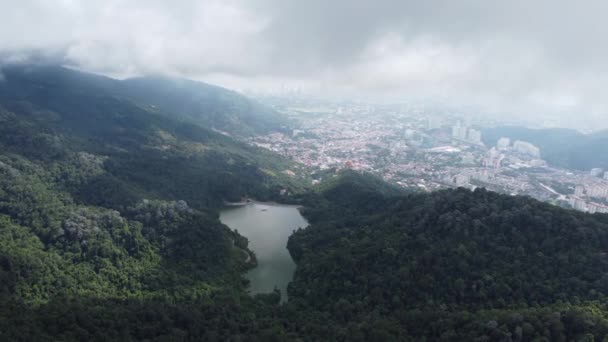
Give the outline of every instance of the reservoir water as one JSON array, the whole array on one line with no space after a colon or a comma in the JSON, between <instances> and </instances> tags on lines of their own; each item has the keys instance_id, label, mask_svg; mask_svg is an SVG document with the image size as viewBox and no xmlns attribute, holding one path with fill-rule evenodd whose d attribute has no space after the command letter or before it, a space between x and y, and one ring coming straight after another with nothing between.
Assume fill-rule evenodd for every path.
<instances>
[{"instance_id":1,"label":"reservoir water","mask_svg":"<svg viewBox=\"0 0 608 342\"><path fill-rule=\"evenodd\" d=\"M243 236L247 237L249 241L249 249L256 254L258 266L246 273L246 277L250 280L250 294L271 293L276 286L281 292L282 301L287 299L286 287L292 279L296 267L286 247L288 239L295 229L308 226L308 222L303 218L295 206L279 205L254 202L246 205L231 207L220 211L220 221L232 229L236 229Z\"/></svg>"}]
</instances>

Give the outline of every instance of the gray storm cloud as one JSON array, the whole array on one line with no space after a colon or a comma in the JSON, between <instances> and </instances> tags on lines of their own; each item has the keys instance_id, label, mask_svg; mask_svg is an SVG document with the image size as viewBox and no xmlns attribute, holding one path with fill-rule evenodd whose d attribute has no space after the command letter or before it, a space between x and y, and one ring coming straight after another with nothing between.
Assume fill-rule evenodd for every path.
<instances>
[{"instance_id":1,"label":"gray storm cloud","mask_svg":"<svg viewBox=\"0 0 608 342\"><path fill-rule=\"evenodd\" d=\"M60 54L63 62L92 71L122 76L149 73L165 73L215 82L229 87L263 89L288 84L342 94L379 96L394 99L406 96L436 97L466 104L470 103L503 112L534 113L574 113L589 120L605 121L608 105L603 94L608 82L608 26L603 17L608 7L604 1L458 1L438 0L426 1L382 0L370 1L348 0L322 1L248 0L120 1L116 0L62 1L23 0L19 2L0 0L0 54L7 56L25 51L51 51L53 56Z\"/></svg>"}]
</instances>

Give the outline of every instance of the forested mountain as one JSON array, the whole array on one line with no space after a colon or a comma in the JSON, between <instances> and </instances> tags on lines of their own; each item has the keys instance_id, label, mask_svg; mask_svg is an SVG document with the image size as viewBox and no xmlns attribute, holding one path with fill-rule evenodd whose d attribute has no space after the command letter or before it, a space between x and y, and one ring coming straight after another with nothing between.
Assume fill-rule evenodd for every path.
<instances>
[{"instance_id":1,"label":"forested mountain","mask_svg":"<svg viewBox=\"0 0 608 342\"><path fill-rule=\"evenodd\" d=\"M1 91L7 98L14 99L24 98L29 102L36 104L62 106L64 96L75 95L109 97L138 106L143 110L191 122L212 129L216 129L237 136L245 136L264 133L285 128L288 123L283 117L273 110L230 90L200 82L159 76L141 77L123 80L118 80L51 65L17 65L2 66L2 74L6 82L0 83ZM68 103L64 109L73 109L74 103Z\"/></svg>"},{"instance_id":2,"label":"forested mountain","mask_svg":"<svg viewBox=\"0 0 608 342\"><path fill-rule=\"evenodd\" d=\"M138 97L163 97L160 91L123 85L131 82L156 83L150 80L122 82L58 68L9 68L0 87L0 341L96 341L119 340L172 341L279 341L284 340L319 341L495 340L499 341L570 340L590 341L608 338L608 216L569 211L524 197L511 197L485 191L451 190L429 193L406 193L374 177L350 171L341 172L312 189L303 185L300 174L289 177L284 171L304 172L290 162L187 120L189 104L173 109L174 99L191 96L178 91L155 105L145 104ZM225 201L245 196L300 204L312 226L294 233L287 246L298 266L289 290L289 301L283 305L277 292L253 297L247 294L242 273L252 265L242 257L248 241L219 222L216 209ZM120 96L113 87L128 87L127 92L143 91L138 95ZM279 194L287 188L289 196Z\"/></svg>"},{"instance_id":3,"label":"forested mountain","mask_svg":"<svg viewBox=\"0 0 608 342\"><path fill-rule=\"evenodd\" d=\"M345 193L336 195L336 187L321 193L318 202L304 211L312 225L291 235L288 247L298 266L295 277L289 288L291 306L304 307L331 322L338 338L350 339L354 336L370 340L390 340L400 338L439 340L506 340L529 341L544 337L550 340L587 340L592 333L598 341L608 335L608 309L605 304L608 299L608 215L590 215L561 209L529 198L501 195L481 189L474 192L462 189L441 191L429 194L385 195L377 194L371 202L360 196L357 202L347 196L355 192L352 188L340 187ZM356 189L357 182L349 184Z\"/></svg>"},{"instance_id":4,"label":"forested mountain","mask_svg":"<svg viewBox=\"0 0 608 342\"><path fill-rule=\"evenodd\" d=\"M249 193L264 197L277 193L284 184L279 186L276 181L292 164L274 155L238 142L203 127L162 115L150 110L128 97L114 95L124 86L115 80L55 67L20 67L4 68L5 81L0 82L0 117L2 121L0 140L3 150L38 162L56 164L60 161L71 164L64 167L63 182L73 196L91 204L102 204L112 207L130 204L129 200L144 194L150 198L165 197L196 202L201 205L210 206L220 203L222 199L233 200ZM103 172L90 175L78 175L78 181L72 181L69 172L81 172L81 164L86 162L99 167L103 163ZM290 179L284 177L287 186Z\"/></svg>"},{"instance_id":5,"label":"forested mountain","mask_svg":"<svg viewBox=\"0 0 608 342\"><path fill-rule=\"evenodd\" d=\"M144 105L149 110L168 115L176 115L181 118L204 126L218 129L236 136L244 136L267 133L273 131L285 130L290 122L273 110L234 92L223 88L203 83L180 79L173 79L160 76L156 77L143 77L124 80L122 92L137 102Z\"/></svg>"},{"instance_id":6,"label":"forested mountain","mask_svg":"<svg viewBox=\"0 0 608 342\"><path fill-rule=\"evenodd\" d=\"M502 137L510 137L512 141L517 140L527 141L537 146L541 149L541 154L542 158L548 161L551 165L576 170L589 170L593 168L608 168L608 156L604 151L608 143L608 131L601 131L588 134L584 134L575 130L567 129L532 129L516 126L503 126L483 130L483 137L484 143L491 146L496 144L497 140Z\"/></svg>"},{"instance_id":7,"label":"forested mountain","mask_svg":"<svg viewBox=\"0 0 608 342\"><path fill-rule=\"evenodd\" d=\"M55 67L13 67L3 69L3 79L0 83L0 298L0 340L85 339L77 326L44 332L31 324L30 319L39 312L61 310L65 302L72 302L77 308L88 307L89 301L96 301L102 316L111 313L111 307L117 307L115 313L147 306L202 302L211 303L209 308L248 299L240 273L248 267L239 248L246 248L246 240L220 223L216 211L226 200L239 200L243 195L267 200L279 199L281 190L297 193L302 187L298 176L286 176L284 170L298 171L291 162L198 125L171 117L169 109L161 114L127 97L115 95L122 85L114 80ZM22 324L7 320L15 311L24 313ZM57 320L59 313L48 315ZM101 332L106 339L108 330Z\"/></svg>"}]
</instances>

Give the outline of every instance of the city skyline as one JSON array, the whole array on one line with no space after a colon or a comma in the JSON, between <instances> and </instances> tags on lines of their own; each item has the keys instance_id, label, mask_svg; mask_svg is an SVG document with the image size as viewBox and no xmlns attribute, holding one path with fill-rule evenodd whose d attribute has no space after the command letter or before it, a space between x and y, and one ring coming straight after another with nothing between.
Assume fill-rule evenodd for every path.
<instances>
[{"instance_id":1,"label":"city skyline","mask_svg":"<svg viewBox=\"0 0 608 342\"><path fill-rule=\"evenodd\" d=\"M512 195L526 195L561 206L592 213L601 212L608 213L608 170L595 167L590 170L572 170L551 165L542 159L542 149L527 141L505 136L487 144L482 143L482 126L465 118L464 113L442 113L429 108L404 107L389 108L370 105L337 102L321 104L312 100L306 101L299 99L292 103L287 99L282 99L281 104L277 109L297 123L297 129L250 138L249 142L255 145L286 156L305 166L320 178L312 178L315 185L325 177L333 175L332 170L349 169L372 173L391 183L410 189L426 192L450 187L483 188Z\"/></svg>"}]
</instances>

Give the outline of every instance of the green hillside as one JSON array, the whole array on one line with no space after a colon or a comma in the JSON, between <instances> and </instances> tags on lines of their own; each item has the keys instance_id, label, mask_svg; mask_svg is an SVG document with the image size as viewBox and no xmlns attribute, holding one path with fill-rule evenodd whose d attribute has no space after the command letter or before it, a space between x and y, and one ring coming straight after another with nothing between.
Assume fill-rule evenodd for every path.
<instances>
[{"instance_id":1,"label":"green hillside","mask_svg":"<svg viewBox=\"0 0 608 342\"><path fill-rule=\"evenodd\" d=\"M0 341L359 341L597 341L608 340L608 215L591 215L559 208L525 197L505 196L483 190L448 190L431 193L407 193L369 175L344 170L313 188L304 185L306 176L300 167L271 153L245 145L202 124L193 124L187 109L167 100L151 106L137 97L152 94L120 95L115 80L59 68L22 67L9 69L0 85ZM312 225L294 232L287 246L298 268L288 289L290 300L282 305L277 292L249 297L243 273L251 267L242 254L249 242L219 222L217 210L226 201L238 200L243 196L302 204L302 212ZM172 98L189 97L174 87ZM221 100L210 111L222 112ZM297 172L289 177L285 170Z\"/></svg>"},{"instance_id":2,"label":"green hillside","mask_svg":"<svg viewBox=\"0 0 608 342\"><path fill-rule=\"evenodd\" d=\"M482 190L472 192L462 189L423 194L398 195L377 193L373 205L362 197L356 205L346 196L354 192L351 188L344 188L339 201L322 202L309 210L315 215L307 215L312 225L291 235L288 247L297 264L296 275L289 288L290 304L316 312L307 316L319 332L328 324L333 327L337 339L359 336L361 340L427 339L432 340L514 340L529 341L544 338L551 340L580 340L590 333L600 340L608 334L608 317L605 304L608 297L608 260L605 255L608 244L608 215L591 215L565 210L525 197L512 197ZM322 193L321 197L337 198L333 187L330 193ZM316 322L314 317L324 317Z\"/></svg>"},{"instance_id":3,"label":"green hillside","mask_svg":"<svg viewBox=\"0 0 608 342\"><path fill-rule=\"evenodd\" d=\"M154 112L171 118L194 123L207 128L219 130L238 137L267 133L272 131L284 129L290 123L277 112L231 90L199 82L182 79L163 77L144 77L122 80L118 80L55 66L9 65L2 68L3 74L10 84L1 90L7 99L27 98L29 102L54 108L65 106L60 109L79 110L89 107L84 101L80 103L70 102L64 104L66 95L90 97L94 96L98 98L105 97L130 103L147 112Z\"/></svg>"},{"instance_id":4,"label":"green hillside","mask_svg":"<svg viewBox=\"0 0 608 342\"><path fill-rule=\"evenodd\" d=\"M72 302L79 306L88 301L116 301L120 303L155 303L159 305L196 302L221 303L249 300L240 274L251 265L244 263L242 251L233 246L247 246L246 240L220 223L216 211L223 203L249 196L265 200L281 200L280 190L286 189L293 194L303 189L301 179L282 173L289 168L297 171L291 162L200 126L147 110L130 99L116 96L106 89L116 81L109 79L58 68L9 68L0 87L0 292L4 318L30 310L58 310L61 302ZM37 330L22 331L0 327L1 337L7 329L26 340L43 339Z\"/></svg>"},{"instance_id":5,"label":"green hillside","mask_svg":"<svg viewBox=\"0 0 608 342\"><path fill-rule=\"evenodd\" d=\"M173 116L208 127L217 129L238 136L246 136L284 130L289 126L290 122L273 110L234 92L223 88L199 82L161 77L143 77L139 78L128 79L123 82L121 93L129 97L149 110L166 115Z\"/></svg>"},{"instance_id":6,"label":"green hillside","mask_svg":"<svg viewBox=\"0 0 608 342\"><path fill-rule=\"evenodd\" d=\"M588 134L583 134L575 130L567 129L532 129L515 126L506 126L486 129L483 132L483 137L484 143L491 146L496 144L497 140L502 137L509 137L512 141L519 140L526 141L538 146L541 150L541 155L550 165L576 170L589 170L593 168L604 168L608 169L608 156L604 151L608 143L608 131L601 131Z\"/></svg>"}]
</instances>

